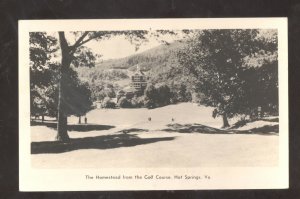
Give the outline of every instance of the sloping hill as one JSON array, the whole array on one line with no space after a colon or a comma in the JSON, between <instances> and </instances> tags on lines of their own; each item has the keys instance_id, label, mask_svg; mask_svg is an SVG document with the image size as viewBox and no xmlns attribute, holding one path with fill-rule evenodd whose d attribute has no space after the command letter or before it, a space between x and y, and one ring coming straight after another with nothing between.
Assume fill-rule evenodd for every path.
<instances>
[{"instance_id":1,"label":"sloping hill","mask_svg":"<svg viewBox=\"0 0 300 199\"><path fill-rule=\"evenodd\" d=\"M168 67L172 63L176 62L176 53L185 46L185 43L177 41L172 43L168 45L161 45L138 54L137 54L123 58L106 60L102 62L96 64L95 68L78 68L79 76L85 80L89 80L91 78L88 76L99 76L99 74L103 74L103 71L116 70L120 71L123 70L126 74L126 70L132 71L136 69L137 63L143 71L150 71L156 73L160 73L164 69L161 67ZM123 77L119 79L124 79Z\"/></svg>"},{"instance_id":2,"label":"sloping hill","mask_svg":"<svg viewBox=\"0 0 300 199\"><path fill-rule=\"evenodd\" d=\"M107 60L96 64L95 69L127 69L131 70L135 69L135 64L139 64L142 70L147 71L155 67L159 67L162 64L170 59L174 59L176 55L177 52L184 47L184 43L179 41L172 43L168 45L161 45L157 47L148 50L141 53L130 56L124 58Z\"/></svg>"},{"instance_id":3,"label":"sloping hill","mask_svg":"<svg viewBox=\"0 0 300 199\"><path fill-rule=\"evenodd\" d=\"M79 77L82 81L88 82L91 88L93 93L98 92L109 85L109 87L113 86L117 91L119 88L123 88L129 85L130 81L129 77L132 72L136 70L137 63L143 72L144 70L150 78L150 82L151 81L155 83L160 82L166 82L173 81L168 75L172 67L177 64L177 53L186 46L185 42L180 41L176 41L167 45L165 44L148 50L141 53L130 56L124 58L107 60L96 64L95 68L87 68L83 67L76 69L78 71Z\"/></svg>"},{"instance_id":4,"label":"sloping hill","mask_svg":"<svg viewBox=\"0 0 300 199\"><path fill-rule=\"evenodd\" d=\"M83 81L88 83L90 88L92 92L92 100L98 100L100 96L104 96L103 91L108 88L115 93L119 90L129 86L130 82L131 82L130 77L132 72L136 70L136 65L138 64L141 70L145 72L149 78L149 81L155 84L160 83L165 83L169 85L176 83L176 84L184 81L184 77L179 73L176 74L175 77L170 75L172 71L172 67L177 65L177 53L185 47L186 43L181 41L177 41L167 45L165 44L148 50L138 54L119 59L113 59L104 61L100 63L97 63L95 67L91 68L77 68L79 78Z\"/></svg>"}]
</instances>

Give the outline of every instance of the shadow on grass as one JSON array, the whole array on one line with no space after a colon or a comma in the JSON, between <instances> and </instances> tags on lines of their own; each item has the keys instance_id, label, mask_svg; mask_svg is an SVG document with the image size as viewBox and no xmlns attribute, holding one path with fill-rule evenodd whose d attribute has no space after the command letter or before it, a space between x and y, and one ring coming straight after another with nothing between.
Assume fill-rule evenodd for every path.
<instances>
[{"instance_id":1,"label":"shadow on grass","mask_svg":"<svg viewBox=\"0 0 300 199\"><path fill-rule=\"evenodd\" d=\"M267 118L259 119L263 121L273 122L277 122L278 123L279 122L279 118L277 117L275 118Z\"/></svg>"},{"instance_id":2,"label":"shadow on grass","mask_svg":"<svg viewBox=\"0 0 300 199\"><path fill-rule=\"evenodd\" d=\"M229 129L231 130L232 129L236 129L244 126L247 125L248 122L249 124L250 120L242 120L240 121L239 121L232 125Z\"/></svg>"},{"instance_id":3,"label":"shadow on grass","mask_svg":"<svg viewBox=\"0 0 300 199\"><path fill-rule=\"evenodd\" d=\"M273 122L277 123L279 122L279 118L260 118L262 119L246 120L242 120L237 122L231 127L228 129L234 129L242 127L246 125L250 122L261 121L269 122Z\"/></svg>"},{"instance_id":4,"label":"shadow on grass","mask_svg":"<svg viewBox=\"0 0 300 199\"><path fill-rule=\"evenodd\" d=\"M166 125L170 128L164 129L162 131L172 132L187 133L194 133L213 134L250 134L269 135L277 135L279 131L279 125L266 125L262 127L249 129L250 130L243 130L223 129L219 129L199 124L184 124L184 125L175 123L177 124L170 124Z\"/></svg>"},{"instance_id":5,"label":"shadow on grass","mask_svg":"<svg viewBox=\"0 0 300 199\"><path fill-rule=\"evenodd\" d=\"M148 131L150 130L146 129L132 128L130 129L124 129L117 132L118 133L126 133L124 134L135 132L150 132Z\"/></svg>"},{"instance_id":6,"label":"shadow on grass","mask_svg":"<svg viewBox=\"0 0 300 199\"><path fill-rule=\"evenodd\" d=\"M115 128L115 126L107 125L89 124L72 124L67 126L68 131L76 131L83 132L97 130L108 130L112 128ZM55 122L42 122L44 123L37 121L31 121L31 126L40 126L40 125L44 126L54 129L58 128L57 127L57 123Z\"/></svg>"},{"instance_id":7,"label":"shadow on grass","mask_svg":"<svg viewBox=\"0 0 300 199\"><path fill-rule=\"evenodd\" d=\"M166 126L170 128L164 129L162 131L172 132L187 133L193 133L198 132L196 133L214 134L224 134L228 132L219 129L203 125L199 124L187 124L181 125L183 124L174 123L176 124L169 124Z\"/></svg>"},{"instance_id":8,"label":"shadow on grass","mask_svg":"<svg viewBox=\"0 0 300 199\"><path fill-rule=\"evenodd\" d=\"M278 124L276 125L266 125L262 127L249 129L250 130L235 130L232 132L235 132L237 134L251 134L268 135L278 135L279 131L279 126Z\"/></svg>"},{"instance_id":9,"label":"shadow on grass","mask_svg":"<svg viewBox=\"0 0 300 199\"><path fill-rule=\"evenodd\" d=\"M52 153L61 153L75 150L86 149L110 149L124 147L130 147L140 145L153 143L161 141L170 141L175 139L175 137L151 138L141 138L135 135L130 134L117 134L113 135L106 135L93 137L77 138L72 139L67 143L60 142L56 141L34 142L31 143L31 154Z\"/></svg>"}]
</instances>

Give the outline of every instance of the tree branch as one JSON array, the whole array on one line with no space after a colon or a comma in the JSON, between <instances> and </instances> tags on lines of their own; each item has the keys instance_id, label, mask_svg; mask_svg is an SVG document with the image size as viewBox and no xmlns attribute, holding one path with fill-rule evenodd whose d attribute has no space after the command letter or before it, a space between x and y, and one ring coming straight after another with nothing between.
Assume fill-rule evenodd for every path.
<instances>
[{"instance_id":1,"label":"tree branch","mask_svg":"<svg viewBox=\"0 0 300 199\"><path fill-rule=\"evenodd\" d=\"M92 37L91 37L87 39L86 40L81 42L78 46L80 46L90 41L91 40L96 38L96 36Z\"/></svg>"},{"instance_id":2,"label":"tree branch","mask_svg":"<svg viewBox=\"0 0 300 199\"><path fill-rule=\"evenodd\" d=\"M90 41L100 36L92 36L90 37L89 38L85 40L80 42L75 48L70 51L70 53L75 53L76 49L77 48Z\"/></svg>"},{"instance_id":3,"label":"tree branch","mask_svg":"<svg viewBox=\"0 0 300 199\"><path fill-rule=\"evenodd\" d=\"M88 35L89 31L85 31L81 37L75 42L75 44L70 47L70 52L71 54L75 52L76 48L77 48L83 44L81 43L87 35Z\"/></svg>"}]
</instances>

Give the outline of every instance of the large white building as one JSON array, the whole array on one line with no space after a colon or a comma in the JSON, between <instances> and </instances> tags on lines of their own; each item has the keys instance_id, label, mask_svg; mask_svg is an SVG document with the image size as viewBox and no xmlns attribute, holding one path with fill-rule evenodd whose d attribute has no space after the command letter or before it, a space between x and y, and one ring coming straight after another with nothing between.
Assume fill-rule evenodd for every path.
<instances>
[{"instance_id":1,"label":"large white building","mask_svg":"<svg viewBox=\"0 0 300 199\"><path fill-rule=\"evenodd\" d=\"M144 93L144 91L147 86L147 81L148 79L146 75L141 71L139 66L137 64L137 68L135 72L131 77L131 87L135 89L135 92L140 94Z\"/></svg>"},{"instance_id":2,"label":"large white building","mask_svg":"<svg viewBox=\"0 0 300 199\"><path fill-rule=\"evenodd\" d=\"M126 98L131 98L135 95L143 95L144 91L147 86L147 82L148 78L145 73L141 71L138 65L137 64L136 70L130 77L131 81L130 85L129 85L121 90L120 89L117 93L117 99L119 99L124 96L128 97Z\"/></svg>"}]
</instances>

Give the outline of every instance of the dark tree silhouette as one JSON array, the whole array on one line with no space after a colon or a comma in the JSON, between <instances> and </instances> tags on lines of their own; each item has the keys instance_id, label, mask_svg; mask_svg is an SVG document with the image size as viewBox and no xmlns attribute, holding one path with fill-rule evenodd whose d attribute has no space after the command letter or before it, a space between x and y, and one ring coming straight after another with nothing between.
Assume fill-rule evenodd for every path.
<instances>
[{"instance_id":1,"label":"dark tree silhouette","mask_svg":"<svg viewBox=\"0 0 300 199\"><path fill-rule=\"evenodd\" d=\"M145 106L148 108L156 108L157 104L158 99L159 101L159 96L157 90L154 86L155 85L149 84L148 84L144 92L145 98Z\"/></svg>"},{"instance_id":2,"label":"dark tree silhouette","mask_svg":"<svg viewBox=\"0 0 300 199\"><path fill-rule=\"evenodd\" d=\"M133 30L131 31L83 31L71 32L74 37L74 41L72 45L71 41L68 41L65 32L60 31L58 34L59 41L58 49L60 50L61 58L58 69L58 74L59 79L58 88L58 115L57 134L56 139L60 141L67 142L69 138L67 131L67 118L68 114L67 109L67 102L68 96L66 93L69 88L67 83L68 75L68 71L71 66L76 67L92 67L95 65L96 55L93 54L90 49L84 46L87 42L94 40L98 41L110 38L117 35L122 35L138 48L143 42L148 40L146 36L149 32L144 30ZM165 34L176 35L175 31L162 30L158 30L151 34L159 40L160 35ZM53 41L47 38L41 37L38 39L42 45L48 47ZM38 50L45 51L45 47Z\"/></svg>"},{"instance_id":3,"label":"dark tree silhouette","mask_svg":"<svg viewBox=\"0 0 300 199\"><path fill-rule=\"evenodd\" d=\"M195 35L195 37L189 41L188 47L178 54L179 62L191 77L190 79L196 92L204 94L205 97L201 100L201 103L215 108L213 112L213 117L223 116L223 127L229 127L228 119L237 114L244 113L249 106L249 100L248 98L250 91L249 82L245 77L251 68L257 76L263 77L257 72L262 64L252 64L255 62L266 63L266 60L270 60L275 63L277 59L277 35L271 39L266 39L260 36L260 32L254 29L248 30L242 30L237 29L233 30L204 30ZM261 81L252 91L251 95L257 95L260 87L267 87L266 81ZM276 81L273 81L271 87L276 88ZM272 67L276 69L277 65L273 63ZM275 56L267 56L271 54ZM276 76L273 80L277 78Z\"/></svg>"},{"instance_id":4,"label":"dark tree silhouette","mask_svg":"<svg viewBox=\"0 0 300 199\"><path fill-rule=\"evenodd\" d=\"M57 40L53 37L49 36L43 32L31 32L30 35L30 90L31 94L30 96L30 100L31 116L44 116L49 108L49 103L52 104L46 99L50 94L54 84L55 80L56 73L55 69L58 66L54 64L56 63L51 63L50 60L53 56L52 54L57 51Z\"/></svg>"}]
</instances>

